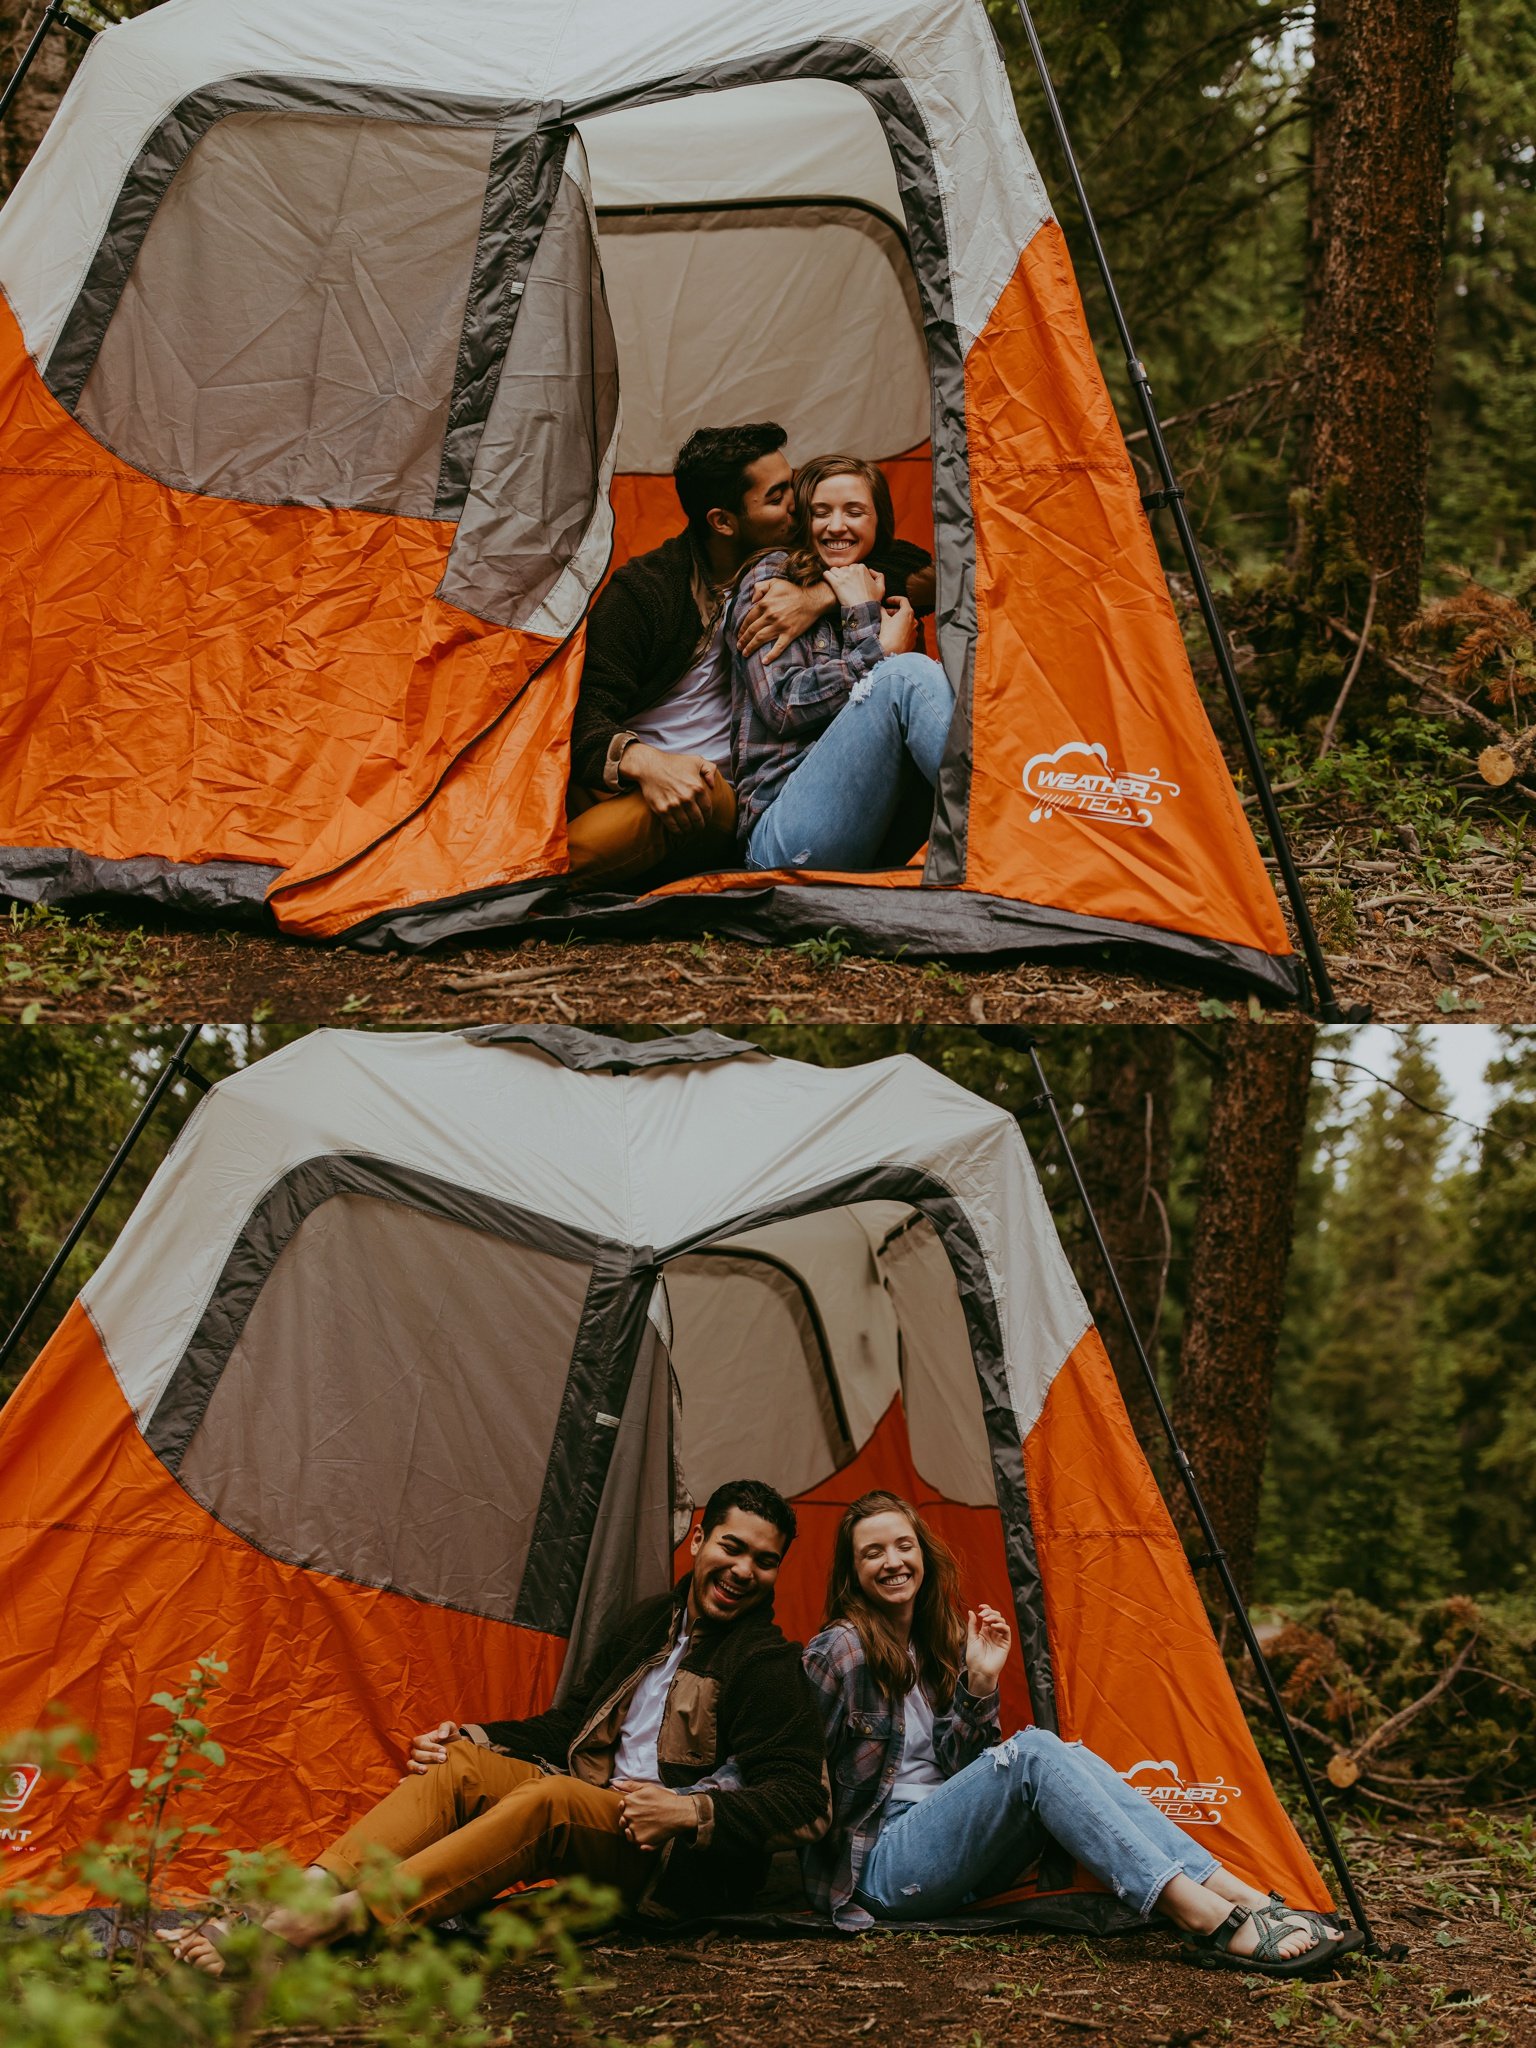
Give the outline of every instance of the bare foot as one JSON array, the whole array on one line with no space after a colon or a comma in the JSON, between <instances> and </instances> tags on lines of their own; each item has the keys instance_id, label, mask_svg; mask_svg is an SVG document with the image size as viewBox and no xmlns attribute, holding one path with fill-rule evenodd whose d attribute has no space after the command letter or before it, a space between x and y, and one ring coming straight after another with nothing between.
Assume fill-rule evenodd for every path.
<instances>
[{"instance_id":1,"label":"bare foot","mask_svg":"<svg viewBox=\"0 0 1536 2048\"><path fill-rule=\"evenodd\" d=\"M1305 1922L1297 1920L1289 1922L1292 1931L1279 1938L1278 1953L1283 1959L1292 1959L1317 1946L1322 1937L1319 1930ZM1254 1919L1250 1918L1235 1933L1228 1946L1228 1953L1244 1957L1253 1953L1260 1939L1259 1929ZM1267 1898L1263 1906L1268 1910Z\"/></svg>"},{"instance_id":2,"label":"bare foot","mask_svg":"<svg viewBox=\"0 0 1536 2048\"><path fill-rule=\"evenodd\" d=\"M1210 1884L1196 1883L1180 1873L1170 1880L1158 1899L1158 1909L1184 1931L1200 1934L1212 1934L1229 1916L1235 1902ZM1278 1956L1290 1960L1317 1946L1324 1936L1316 1922L1287 1916L1290 1929L1278 1939ZM1234 1933L1227 1950L1234 1956L1252 1955L1260 1938L1258 1924L1250 1918ZM1268 1897L1261 1897L1252 1911L1272 1911Z\"/></svg>"},{"instance_id":3,"label":"bare foot","mask_svg":"<svg viewBox=\"0 0 1536 2048\"><path fill-rule=\"evenodd\" d=\"M1261 1892L1244 1883L1221 1866L1203 1881L1205 1888L1234 1904L1253 1910L1269 1910L1275 1907L1275 1894ZM1342 1931L1342 1924L1334 1914L1287 1907L1287 1911L1299 1919L1310 1919L1320 1922L1334 1932Z\"/></svg>"}]
</instances>

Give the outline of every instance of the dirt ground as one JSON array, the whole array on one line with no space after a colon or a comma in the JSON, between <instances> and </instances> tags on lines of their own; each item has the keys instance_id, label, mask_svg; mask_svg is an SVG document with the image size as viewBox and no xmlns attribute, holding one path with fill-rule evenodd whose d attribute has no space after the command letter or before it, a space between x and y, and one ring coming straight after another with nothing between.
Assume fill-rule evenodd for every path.
<instances>
[{"instance_id":1,"label":"dirt ground","mask_svg":"<svg viewBox=\"0 0 1536 2048\"><path fill-rule=\"evenodd\" d=\"M1478 1855L1455 1819L1382 1831L1357 1827L1348 1832L1351 1864L1388 1959L1351 1958L1334 1980L1282 1985L1250 1975L1198 1971L1180 1960L1171 1934L1148 1932L1095 1941L1058 1935L910 1936L883 1934L843 1940L746 1941L714 1934L679 1944L601 1939L589 1953L593 1979L584 1991L563 2002L550 1963L521 1969L497 1990L494 2010L515 2042L700 2043L707 2048L868 2043L870 2048L1004 2048L1004 2044L1077 2044L1086 2048L1254 2048L1283 2041L1304 2048L1452 2048L1463 2042L1523 2048L1536 2041L1536 1870L1529 1856Z\"/></svg>"},{"instance_id":2,"label":"dirt ground","mask_svg":"<svg viewBox=\"0 0 1536 2048\"><path fill-rule=\"evenodd\" d=\"M0 926L0 1016L70 1024L127 1014L148 1020L226 1022L260 1020L423 1026L514 1020L726 1026L768 1022L1191 1022L1243 1006L1145 978L1044 964L985 970L858 958L840 933L773 950L711 940L634 943L484 943L401 959L268 937L59 913L18 912ZM1368 816L1315 807L1293 820L1298 860L1341 1003L1367 1005L1378 1022L1469 1018L1502 1024L1536 1018L1536 825L1482 836L1451 864L1383 848L1384 832Z\"/></svg>"}]
</instances>

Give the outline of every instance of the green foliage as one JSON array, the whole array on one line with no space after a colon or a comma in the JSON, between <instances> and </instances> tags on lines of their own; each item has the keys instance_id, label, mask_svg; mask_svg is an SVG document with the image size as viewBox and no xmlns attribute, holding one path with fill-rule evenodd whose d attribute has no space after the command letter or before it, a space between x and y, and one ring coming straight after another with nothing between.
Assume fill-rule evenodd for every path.
<instances>
[{"instance_id":1,"label":"green foliage","mask_svg":"<svg viewBox=\"0 0 1536 2048\"><path fill-rule=\"evenodd\" d=\"M77 1922L59 1929L47 1923L47 1888L23 1883L0 1889L0 1999L6 2048L245 2048L263 2038L345 2029L383 2048L484 2048L516 2037L486 2020L485 1995L496 1973L541 1951L552 1953L576 2032L599 2044L579 2005L589 1980L578 1937L612 1919L617 1900L603 1889L574 1881L481 1917L472 1941L405 1928L375 1935L363 1952L316 1946L300 1953L262 1925L274 1910L310 1916L334 1896L279 1851L228 1854L225 1874L192 1912L163 1898L166 1875L186 1837L213 1831L185 1817L209 1770L223 1767L225 1753L208 1731L207 1704L227 1667L211 1654L197 1659L182 1693L153 1696L168 1724L148 1737L159 1755L130 1774L142 1798L126 1826L110 1842L89 1844L74 1858L74 1871L111 1906L104 1933ZM0 1771L25 1759L52 1776L69 1775L90 1743L76 1728L56 1727L15 1736L0 1749ZM179 1960L158 1930L168 1925L218 1929L224 1972L215 1977ZM398 1911L411 1888L382 1856L358 1880L365 1901Z\"/></svg>"},{"instance_id":2,"label":"green foliage","mask_svg":"<svg viewBox=\"0 0 1536 2048\"><path fill-rule=\"evenodd\" d=\"M787 950L820 970L834 969L842 964L852 950L852 942L842 928L833 926L825 934L817 934L792 944Z\"/></svg>"},{"instance_id":3,"label":"green foliage","mask_svg":"<svg viewBox=\"0 0 1536 2048\"><path fill-rule=\"evenodd\" d=\"M1536 1183L1536 1036L1520 1033L1491 1074L1504 1093L1489 1117L1489 1133L1470 1172L1455 1190L1456 1247L1440 1297L1445 1325L1458 1333L1459 1391L1455 1419L1461 1480L1455 1530L1468 1584L1479 1589L1532 1587L1536 1544Z\"/></svg>"},{"instance_id":4,"label":"green foliage","mask_svg":"<svg viewBox=\"0 0 1536 2048\"><path fill-rule=\"evenodd\" d=\"M1426 560L1478 565L1496 583L1536 547L1536 146L1536 16L1525 0L1462 0L1455 84L1454 133L1447 189L1446 257L1440 309Z\"/></svg>"},{"instance_id":5,"label":"green foliage","mask_svg":"<svg viewBox=\"0 0 1536 2048\"><path fill-rule=\"evenodd\" d=\"M120 1000L123 1016L138 1014L156 994L141 930L107 927L94 915L71 917L47 905L24 907L12 903L0 928L0 972L4 979L5 1009L24 1025L35 1025L47 1006L66 1002L70 997L104 991Z\"/></svg>"},{"instance_id":6,"label":"green foliage","mask_svg":"<svg viewBox=\"0 0 1536 2048\"><path fill-rule=\"evenodd\" d=\"M1519 1032L1490 1072L1502 1095L1471 1158L1448 1160L1444 1122L1424 1112L1444 1104L1437 1072L1414 1034L1408 1034L1392 1079L1403 1094L1382 1086L1345 1111L1346 1073L1315 1081L1309 1149L1299 1190L1296 1244L1280 1346L1259 1565L1262 1596L1287 1602L1321 1598L1340 1587L1389 1608L1459 1591L1493 1599L1529 1588L1536 1537L1536 1353L1529 1339L1536 1317L1536 1042Z\"/></svg>"},{"instance_id":7,"label":"green foliage","mask_svg":"<svg viewBox=\"0 0 1536 2048\"><path fill-rule=\"evenodd\" d=\"M1459 1595L1390 1611L1346 1591L1297 1607L1266 1651L1289 1711L1337 1751L1362 1750L1358 1798L1456 1803L1517 1797L1536 1790L1536 1616L1519 1603L1481 1604ZM1369 1739L1398 1714L1406 1718L1376 1746ZM1260 1735L1279 1768L1278 1737L1267 1728ZM1507 1846L1513 1861L1529 1850L1516 1831ZM1251 1682L1239 1667L1238 1684Z\"/></svg>"},{"instance_id":8,"label":"green foliage","mask_svg":"<svg viewBox=\"0 0 1536 2048\"><path fill-rule=\"evenodd\" d=\"M1456 1394L1455 1361L1437 1321L1434 1282L1445 1251L1437 1193L1446 1126L1428 1111L1446 1106L1438 1072L1418 1034L1406 1036L1392 1079L1414 1102L1388 1088L1375 1088L1344 1129L1338 1121L1338 1083L1319 1083L1326 1135L1308 1168L1315 1182L1314 1230L1299 1243L1281 1342L1259 1558L1259 1584L1277 1598L1315 1597L1341 1586L1389 1606L1427 1598L1457 1582L1451 1526L1459 1490L1455 1465L1446 1455Z\"/></svg>"}]
</instances>

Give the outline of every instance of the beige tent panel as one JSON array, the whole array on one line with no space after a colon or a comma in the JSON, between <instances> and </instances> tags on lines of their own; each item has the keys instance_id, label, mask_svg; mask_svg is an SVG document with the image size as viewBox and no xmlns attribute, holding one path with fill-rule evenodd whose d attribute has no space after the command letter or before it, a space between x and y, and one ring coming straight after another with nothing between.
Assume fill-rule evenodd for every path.
<instances>
[{"instance_id":1,"label":"beige tent panel","mask_svg":"<svg viewBox=\"0 0 1536 2048\"><path fill-rule=\"evenodd\" d=\"M618 465L626 472L670 473L679 446L698 425L772 418L787 427L794 460L842 449L880 460L926 442L931 427L928 362L915 280L901 236L887 218L852 204L828 204L652 213L604 213L600 220L603 271L618 347L624 410Z\"/></svg>"}]
</instances>

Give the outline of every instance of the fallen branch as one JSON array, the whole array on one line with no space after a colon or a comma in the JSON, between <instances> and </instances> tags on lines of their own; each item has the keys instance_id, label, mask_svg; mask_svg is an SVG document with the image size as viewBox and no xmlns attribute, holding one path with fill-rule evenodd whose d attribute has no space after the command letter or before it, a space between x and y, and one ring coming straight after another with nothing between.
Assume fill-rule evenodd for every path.
<instances>
[{"instance_id":1,"label":"fallen branch","mask_svg":"<svg viewBox=\"0 0 1536 2048\"><path fill-rule=\"evenodd\" d=\"M1358 1766L1369 1756L1391 1743L1414 1719L1443 1695L1465 1667L1478 1640L1474 1633L1467 1640L1452 1662L1423 1694L1383 1722L1352 1751L1347 1753L1349 1760Z\"/></svg>"},{"instance_id":2,"label":"fallen branch","mask_svg":"<svg viewBox=\"0 0 1536 2048\"><path fill-rule=\"evenodd\" d=\"M1317 758L1319 763L1330 750L1338 723L1351 690L1362 666L1369 643L1369 637L1375 613L1378 591L1378 572L1372 568L1366 611L1355 652L1322 736Z\"/></svg>"}]
</instances>

